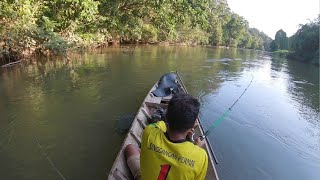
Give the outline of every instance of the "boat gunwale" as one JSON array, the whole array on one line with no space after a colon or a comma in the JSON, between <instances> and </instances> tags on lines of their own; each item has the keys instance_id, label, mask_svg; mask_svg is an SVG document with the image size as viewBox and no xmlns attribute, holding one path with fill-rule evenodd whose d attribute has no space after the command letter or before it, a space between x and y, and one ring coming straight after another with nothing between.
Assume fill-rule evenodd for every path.
<instances>
[{"instance_id":1,"label":"boat gunwale","mask_svg":"<svg viewBox=\"0 0 320 180\"><path fill-rule=\"evenodd\" d=\"M157 81L152 87L149 91L147 95L144 99L142 103L139 108L138 112L135 117L127 133L125 138L124 138L123 142L120 147L121 147L118 153L117 152L117 156L116 159L115 159L111 169L110 170L108 177L112 176L113 171L117 169L115 166L118 164L115 162L119 161L120 158L121 160L120 154L121 156L121 151L125 150L124 149L124 146L127 140L130 135L130 132L132 132L132 128L134 127L135 122L137 122L138 117L140 109L141 111L143 107L143 105L150 94L153 88L156 87L159 81Z\"/></svg>"},{"instance_id":2,"label":"boat gunwale","mask_svg":"<svg viewBox=\"0 0 320 180\"><path fill-rule=\"evenodd\" d=\"M218 176L214 161L215 157L214 152L210 143L207 138L206 136L204 139L205 140L205 144L206 148L208 151L207 153L209 157L214 173L214 174L216 178L216 180L219 180L219 176ZM178 71L176 71L176 73L181 84L181 86L185 92L185 93L189 94L185 85L184 84ZM201 121L199 115L198 116L197 120L199 125L198 125L200 132L201 135L204 135L204 128L202 126ZM217 162L216 159L215 161Z\"/></svg>"}]
</instances>

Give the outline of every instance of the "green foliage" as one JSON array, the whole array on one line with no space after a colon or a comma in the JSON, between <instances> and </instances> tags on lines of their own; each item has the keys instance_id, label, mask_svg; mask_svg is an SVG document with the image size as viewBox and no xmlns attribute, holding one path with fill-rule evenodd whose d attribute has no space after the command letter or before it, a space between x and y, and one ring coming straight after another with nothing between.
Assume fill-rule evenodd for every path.
<instances>
[{"instance_id":1,"label":"green foliage","mask_svg":"<svg viewBox=\"0 0 320 180\"><path fill-rule=\"evenodd\" d=\"M320 20L320 16L318 16L318 18L311 22L304 25L301 25L300 29L291 37L290 38L292 42L290 42L291 46L290 49L294 52L288 56L289 58L293 59L297 59L301 61L306 61L314 63L319 65L319 36Z\"/></svg>"},{"instance_id":2,"label":"green foliage","mask_svg":"<svg viewBox=\"0 0 320 180\"><path fill-rule=\"evenodd\" d=\"M40 28L38 28L36 29L30 33L29 37L32 37L33 41L36 43L37 51L43 53L44 54L52 53L58 55L66 55L67 51L67 50L70 46L63 38L56 33L53 32L53 31Z\"/></svg>"},{"instance_id":3,"label":"green foliage","mask_svg":"<svg viewBox=\"0 0 320 180\"><path fill-rule=\"evenodd\" d=\"M277 44L276 44L274 40L273 40L270 45L271 52L272 51L277 51L279 48Z\"/></svg>"},{"instance_id":4,"label":"green foliage","mask_svg":"<svg viewBox=\"0 0 320 180\"><path fill-rule=\"evenodd\" d=\"M20 1L13 1L5 0L0 2L0 43L2 51L9 52L16 52L14 53L22 52L29 48L33 46L34 42L32 38L28 36L29 32L36 27L37 16L39 12L39 8L41 7L41 3L30 0Z\"/></svg>"},{"instance_id":5,"label":"green foliage","mask_svg":"<svg viewBox=\"0 0 320 180\"><path fill-rule=\"evenodd\" d=\"M82 46L87 46L112 40L123 42L157 42L166 41L191 44L209 44L220 46L228 46L267 50L271 42L269 37L263 33L255 29L250 29L247 21L242 17L230 11L229 7L225 0L212 1L208 0L188 0L166 1L130 0L2 0L0 3L0 50L5 52L9 50L22 53L28 50L32 51L36 50L48 54L60 54L64 55L73 45Z\"/></svg>"},{"instance_id":6,"label":"green foliage","mask_svg":"<svg viewBox=\"0 0 320 180\"><path fill-rule=\"evenodd\" d=\"M288 50L289 48L289 39L284 31L282 29L278 31L277 32L275 36L275 40L272 41L270 45L270 50L273 51L284 50Z\"/></svg>"},{"instance_id":7,"label":"green foliage","mask_svg":"<svg viewBox=\"0 0 320 180\"><path fill-rule=\"evenodd\" d=\"M54 31L60 32L66 30L81 31L95 31L97 22L104 19L99 15L98 8L99 2L94 0L63 0L65 1L59 0L43 0L43 4L41 11L43 16L49 17L50 21L57 22Z\"/></svg>"},{"instance_id":8,"label":"green foliage","mask_svg":"<svg viewBox=\"0 0 320 180\"><path fill-rule=\"evenodd\" d=\"M276 48L277 46L279 50L287 50L288 48L288 38L285 32L282 29L278 31L275 36L275 41L274 39L276 46Z\"/></svg>"},{"instance_id":9,"label":"green foliage","mask_svg":"<svg viewBox=\"0 0 320 180\"><path fill-rule=\"evenodd\" d=\"M246 31L243 36L243 37L240 41L239 46L243 48L252 48L253 38L253 37L250 33L249 31Z\"/></svg>"},{"instance_id":10,"label":"green foliage","mask_svg":"<svg viewBox=\"0 0 320 180\"><path fill-rule=\"evenodd\" d=\"M225 30L223 36L223 38L227 46L236 47L237 47L238 44L243 37L248 23L244 19L244 18L236 14L232 14L230 21L225 25Z\"/></svg>"},{"instance_id":11,"label":"green foliage","mask_svg":"<svg viewBox=\"0 0 320 180\"><path fill-rule=\"evenodd\" d=\"M208 44L208 34L199 27L194 27L186 25L186 26L179 27L179 29L177 33L177 42L181 43L196 44Z\"/></svg>"},{"instance_id":12,"label":"green foliage","mask_svg":"<svg viewBox=\"0 0 320 180\"><path fill-rule=\"evenodd\" d=\"M270 45L272 41L272 39L267 35L263 32L262 32L255 28L250 28L249 31L251 35L255 37L253 41L254 45L253 44L252 49L258 49L268 51L270 51Z\"/></svg>"},{"instance_id":13,"label":"green foliage","mask_svg":"<svg viewBox=\"0 0 320 180\"><path fill-rule=\"evenodd\" d=\"M142 33L141 37L142 41L147 42L156 42L157 40L157 36L158 30L152 25L148 24L144 24L142 28L142 32L140 33Z\"/></svg>"},{"instance_id":14,"label":"green foliage","mask_svg":"<svg viewBox=\"0 0 320 180\"><path fill-rule=\"evenodd\" d=\"M291 52L287 50L278 50L274 52L273 51L273 56L280 57L287 57L287 55Z\"/></svg>"},{"instance_id":15,"label":"green foliage","mask_svg":"<svg viewBox=\"0 0 320 180\"><path fill-rule=\"evenodd\" d=\"M216 21L216 25L211 28L209 32L211 34L210 38L209 36L210 44L218 46L222 44L223 42L223 31L221 23L217 22Z\"/></svg>"},{"instance_id":16,"label":"green foliage","mask_svg":"<svg viewBox=\"0 0 320 180\"><path fill-rule=\"evenodd\" d=\"M275 39L271 42L270 47L273 52L273 55L301 61L310 62L314 64L319 65L319 37L320 19L319 15L318 18L306 24L300 26L299 30L292 36L288 38L283 30L279 30L276 34Z\"/></svg>"}]
</instances>

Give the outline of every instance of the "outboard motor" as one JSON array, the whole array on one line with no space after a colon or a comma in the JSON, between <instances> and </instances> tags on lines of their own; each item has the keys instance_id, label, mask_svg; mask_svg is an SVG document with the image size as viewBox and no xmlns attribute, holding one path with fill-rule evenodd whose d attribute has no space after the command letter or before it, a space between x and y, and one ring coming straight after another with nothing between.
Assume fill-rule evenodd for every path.
<instances>
[{"instance_id":1,"label":"outboard motor","mask_svg":"<svg viewBox=\"0 0 320 180\"><path fill-rule=\"evenodd\" d=\"M158 83L158 85L157 89L152 92L156 97L165 97L170 95L173 94L179 93L179 85L177 82L177 75L174 73L166 73L168 74L164 74L160 79Z\"/></svg>"}]
</instances>

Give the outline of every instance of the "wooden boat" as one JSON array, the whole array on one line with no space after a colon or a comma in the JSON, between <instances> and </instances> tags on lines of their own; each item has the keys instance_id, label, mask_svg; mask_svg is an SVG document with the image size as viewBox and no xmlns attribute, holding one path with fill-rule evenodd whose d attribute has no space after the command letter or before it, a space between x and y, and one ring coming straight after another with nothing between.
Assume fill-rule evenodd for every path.
<instances>
[{"instance_id":1,"label":"wooden boat","mask_svg":"<svg viewBox=\"0 0 320 180\"><path fill-rule=\"evenodd\" d=\"M143 130L148 124L147 118L151 118L152 111L153 113L158 107L165 108L167 107L169 101L172 97L172 95L165 97L158 97L154 96L152 92L158 87L158 81L151 89L144 100L129 130L120 150L111 169L109 173L108 180L129 180L134 179L127 165L124 153L124 150L127 144L134 144L140 147L141 143L142 136ZM204 148L207 152L209 160L208 164L208 168L206 176L207 180L219 180L217 173L214 162L214 154L212 149L207 139L205 137L205 144ZM177 82L179 87L184 93L188 93L177 71L176 73L178 78ZM198 118L197 120L199 125L195 130L197 135L203 135L203 129Z\"/></svg>"}]
</instances>

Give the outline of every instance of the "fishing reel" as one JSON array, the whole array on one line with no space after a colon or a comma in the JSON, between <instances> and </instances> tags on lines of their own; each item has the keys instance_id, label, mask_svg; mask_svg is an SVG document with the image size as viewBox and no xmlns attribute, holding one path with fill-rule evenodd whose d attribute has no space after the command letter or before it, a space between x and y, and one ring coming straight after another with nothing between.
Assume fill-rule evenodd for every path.
<instances>
[{"instance_id":1,"label":"fishing reel","mask_svg":"<svg viewBox=\"0 0 320 180\"><path fill-rule=\"evenodd\" d=\"M203 135L196 137L196 135L194 131L192 134L187 136L187 140L192 143L194 144L196 139L199 138L200 138L201 141L207 136Z\"/></svg>"}]
</instances>

